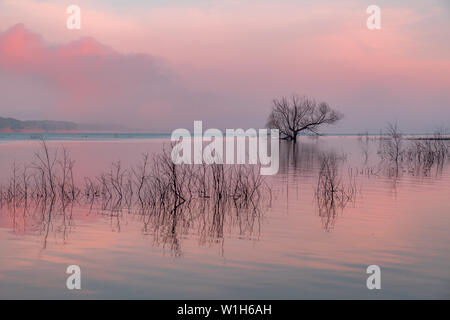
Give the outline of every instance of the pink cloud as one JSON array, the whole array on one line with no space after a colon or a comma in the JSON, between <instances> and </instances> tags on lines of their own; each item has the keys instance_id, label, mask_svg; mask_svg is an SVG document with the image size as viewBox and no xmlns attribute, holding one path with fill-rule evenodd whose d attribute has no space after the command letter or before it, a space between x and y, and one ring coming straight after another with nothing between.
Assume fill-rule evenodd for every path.
<instances>
[{"instance_id":1,"label":"pink cloud","mask_svg":"<svg viewBox=\"0 0 450 320\"><path fill-rule=\"evenodd\" d=\"M42 64L44 58L45 52L41 37L35 34L25 31L23 24L17 24L2 35L0 39L0 66L13 69L33 69Z\"/></svg>"},{"instance_id":2,"label":"pink cloud","mask_svg":"<svg viewBox=\"0 0 450 320\"><path fill-rule=\"evenodd\" d=\"M93 123L104 122L124 123L129 126L149 126L156 113L158 120L164 123L173 116L173 106L189 94L179 85L161 60L145 54L122 55L110 48L101 44L92 38L83 38L65 45L53 46L46 45L41 37L27 30L21 23L0 34L0 75L9 76L13 79L17 79L19 86L15 86L13 92L4 90L2 108L3 112L22 108L16 103L7 104L9 99L12 103L17 95L29 95L25 112L30 108L36 108L44 117L59 118ZM53 97L33 96L33 90L29 90L30 80L35 85L46 87L47 92L54 92Z\"/></svg>"}]
</instances>

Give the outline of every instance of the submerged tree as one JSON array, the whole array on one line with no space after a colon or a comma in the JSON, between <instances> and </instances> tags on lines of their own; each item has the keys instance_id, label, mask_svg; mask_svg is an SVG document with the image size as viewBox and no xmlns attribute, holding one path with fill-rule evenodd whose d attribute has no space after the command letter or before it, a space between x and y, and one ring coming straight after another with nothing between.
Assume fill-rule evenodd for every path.
<instances>
[{"instance_id":1,"label":"submerged tree","mask_svg":"<svg viewBox=\"0 0 450 320\"><path fill-rule=\"evenodd\" d=\"M305 131L315 134L319 134L319 129L323 126L333 124L342 119L343 115L337 111L333 110L326 102L317 102L313 99L293 95L290 100L285 97L273 100L273 106L267 122L267 127L273 129L278 129L283 139L290 140L295 142L299 133Z\"/></svg>"},{"instance_id":2,"label":"submerged tree","mask_svg":"<svg viewBox=\"0 0 450 320\"><path fill-rule=\"evenodd\" d=\"M398 164L399 160L400 160L403 154L402 146L403 136L398 127L397 123L393 124L394 123L389 123L387 127L387 135L388 139L384 143L385 152L389 158L389 160L393 161Z\"/></svg>"}]
</instances>

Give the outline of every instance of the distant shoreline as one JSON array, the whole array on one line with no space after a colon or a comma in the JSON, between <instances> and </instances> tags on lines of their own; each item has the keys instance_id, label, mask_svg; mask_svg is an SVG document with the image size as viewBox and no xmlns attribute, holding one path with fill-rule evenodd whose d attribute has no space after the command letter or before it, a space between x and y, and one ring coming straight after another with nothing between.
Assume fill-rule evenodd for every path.
<instances>
[{"instance_id":1,"label":"distant shoreline","mask_svg":"<svg viewBox=\"0 0 450 320\"><path fill-rule=\"evenodd\" d=\"M0 131L0 141L37 141L43 138L46 140L54 141L52 140L61 141L65 140L72 141L99 141L103 140L108 141L114 140L143 139L170 139L172 133L153 133L149 132L145 133L139 132L61 132L9 132ZM435 137L433 134L408 133L403 135L406 140L450 140L450 136ZM357 133L330 133L321 135L318 137L342 137L363 138L367 137L371 139L380 137L380 134L370 134L362 136ZM306 135L301 135L301 137L314 139L316 136Z\"/></svg>"}]
</instances>

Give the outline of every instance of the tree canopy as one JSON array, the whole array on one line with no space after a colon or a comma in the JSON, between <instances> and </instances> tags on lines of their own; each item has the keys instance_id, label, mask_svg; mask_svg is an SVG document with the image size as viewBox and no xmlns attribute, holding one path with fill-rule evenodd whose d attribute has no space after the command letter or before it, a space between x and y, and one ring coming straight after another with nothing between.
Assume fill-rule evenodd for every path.
<instances>
[{"instance_id":1,"label":"tree canopy","mask_svg":"<svg viewBox=\"0 0 450 320\"><path fill-rule=\"evenodd\" d=\"M295 142L299 133L303 131L307 131L314 134L318 134L321 127L335 123L344 117L340 112L334 110L325 102L317 102L316 100L305 97L306 96L300 97L298 95L294 95L289 99L283 96L282 98L273 100L273 106L267 122L267 127L273 129L278 129L283 139L291 140Z\"/></svg>"}]
</instances>

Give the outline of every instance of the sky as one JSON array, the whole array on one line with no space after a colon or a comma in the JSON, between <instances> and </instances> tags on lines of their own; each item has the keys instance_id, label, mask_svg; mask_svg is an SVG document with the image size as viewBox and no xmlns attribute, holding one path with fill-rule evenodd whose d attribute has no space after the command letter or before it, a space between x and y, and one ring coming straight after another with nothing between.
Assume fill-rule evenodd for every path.
<instances>
[{"instance_id":1,"label":"sky","mask_svg":"<svg viewBox=\"0 0 450 320\"><path fill-rule=\"evenodd\" d=\"M450 127L450 1L442 0L417 1L297 0L129 0L0 0L0 115L26 120L64 120L82 123L108 123L151 132L169 132L177 128L192 129L194 120L203 120L205 128L264 128L274 98L298 94L325 101L346 116L338 125L326 130L339 133L378 132L390 122L396 122L404 132L431 132L438 127ZM70 30L66 28L67 6L75 4L81 8L81 30ZM381 30L368 30L366 8L373 3L381 8Z\"/></svg>"}]
</instances>

